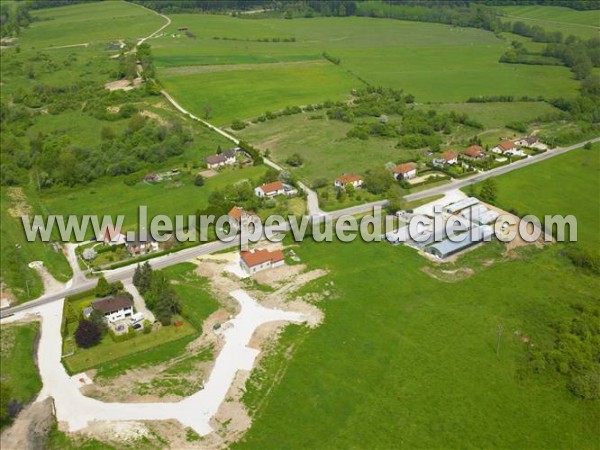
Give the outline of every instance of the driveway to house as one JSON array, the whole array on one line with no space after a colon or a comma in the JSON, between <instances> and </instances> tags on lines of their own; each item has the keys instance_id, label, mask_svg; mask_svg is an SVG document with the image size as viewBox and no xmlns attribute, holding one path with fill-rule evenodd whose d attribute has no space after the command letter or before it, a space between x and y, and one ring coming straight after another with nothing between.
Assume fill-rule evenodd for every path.
<instances>
[{"instance_id":1,"label":"driveway to house","mask_svg":"<svg viewBox=\"0 0 600 450\"><path fill-rule=\"evenodd\" d=\"M31 313L20 312L6 321L34 319L41 318L41 335L38 350L38 364L43 386L35 402L41 402L50 396L54 399L57 420L66 422L70 431L76 431L85 428L91 421L177 420L185 427L190 427L202 436L211 432L210 420L216 413L227 394L239 370L251 370L259 350L248 347L251 338L257 328L268 322L283 321L302 323L308 318L301 313L263 307L243 290L237 290L229 293L241 306L239 314L224 324L220 332L225 344L216 359L215 364L203 389L178 402L150 403L112 403L104 402L84 396L81 392L79 378L84 378L84 375L69 376L61 363L62 349L61 329L63 301L57 301L39 306Z\"/></svg>"},{"instance_id":2,"label":"driveway to house","mask_svg":"<svg viewBox=\"0 0 600 450\"><path fill-rule=\"evenodd\" d=\"M155 315L147 308L145 302L143 298L135 286L131 281L124 282L124 287L133 297L134 304L136 312L140 312L143 313L145 319L149 320L152 324L155 320Z\"/></svg>"},{"instance_id":3,"label":"driveway to house","mask_svg":"<svg viewBox=\"0 0 600 450\"><path fill-rule=\"evenodd\" d=\"M164 90L160 92L178 111L187 116L193 120L197 121L231 141L236 145L239 145L240 140L234 136L204 120L194 115L181 106L173 97ZM301 182L298 182L298 186L307 194L307 207L308 215L315 216L321 216L326 214L319 207L317 193ZM279 171L285 170L278 164L267 158L263 157L264 163L269 166Z\"/></svg>"}]
</instances>

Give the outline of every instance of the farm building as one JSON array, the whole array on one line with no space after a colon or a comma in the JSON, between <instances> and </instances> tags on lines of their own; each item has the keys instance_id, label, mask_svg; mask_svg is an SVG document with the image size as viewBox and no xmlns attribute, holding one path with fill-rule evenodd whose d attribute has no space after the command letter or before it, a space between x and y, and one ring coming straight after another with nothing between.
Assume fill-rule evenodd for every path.
<instances>
[{"instance_id":1,"label":"farm building","mask_svg":"<svg viewBox=\"0 0 600 450\"><path fill-rule=\"evenodd\" d=\"M425 248L426 252L439 258L443 259L457 253L485 240L488 240L493 235L493 231L492 227L486 226L477 226L460 236L462 239L455 241L448 239L432 244Z\"/></svg>"},{"instance_id":2,"label":"farm building","mask_svg":"<svg viewBox=\"0 0 600 450\"><path fill-rule=\"evenodd\" d=\"M260 271L281 266L285 263L283 251L278 250L272 251L257 249L250 251L244 251L240 252L240 266L246 273L250 275Z\"/></svg>"},{"instance_id":3,"label":"farm building","mask_svg":"<svg viewBox=\"0 0 600 450\"><path fill-rule=\"evenodd\" d=\"M464 199L446 206L443 209L443 211L449 214L457 214L461 212L461 211L479 204L480 203L478 199L474 197L469 197Z\"/></svg>"}]
</instances>

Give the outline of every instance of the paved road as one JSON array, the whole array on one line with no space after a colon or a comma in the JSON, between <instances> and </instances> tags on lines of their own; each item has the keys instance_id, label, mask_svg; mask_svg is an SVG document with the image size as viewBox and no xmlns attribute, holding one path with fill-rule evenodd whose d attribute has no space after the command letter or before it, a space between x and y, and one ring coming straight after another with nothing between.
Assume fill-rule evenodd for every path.
<instances>
[{"instance_id":1,"label":"paved road","mask_svg":"<svg viewBox=\"0 0 600 450\"><path fill-rule=\"evenodd\" d=\"M404 196L405 200L410 201L418 200L437 195L442 195L449 191L459 189L472 184L477 183L486 179L506 173L531 165L584 146L588 142L594 143L600 141L600 136L591 140L578 143L567 147L557 148L546 152L536 156L531 157L500 167L479 174L475 176L460 180L454 179L449 183ZM371 211L376 206L385 206L387 201L382 200L363 204L330 213L333 217L338 217L344 214L351 215L365 213Z\"/></svg>"},{"instance_id":2,"label":"paved road","mask_svg":"<svg viewBox=\"0 0 600 450\"><path fill-rule=\"evenodd\" d=\"M205 126L221 135L235 144L238 145L240 141L239 139L223 130L213 125L207 121L196 116L185 109L169 94L163 89L161 93L178 111L196 121L200 122ZM307 206L308 214L312 216L320 216L325 214L319 207L317 193L301 182L297 184L307 195ZM271 160L263 157L265 165L269 166L279 171L283 171L285 169Z\"/></svg>"},{"instance_id":3,"label":"paved road","mask_svg":"<svg viewBox=\"0 0 600 450\"><path fill-rule=\"evenodd\" d=\"M239 237L228 243L217 241L182 250L178 252L158 257L148 261L153 268L160 269L175 264L191 260L199 256L231 248L239 245ZM98 284L96 278L82 280L58 293L43 296L36 300L25 303L14 307L3 309L0 313L0 319L12 314L62 299L67 296L92 289ZM132 278L136 265L131 265L121 268L105 272L105 276L109 282L123 281Z\"/></svg>"},{"instance_id":4,"label":"paved road","mask_svg":"<svg viewBox=\"0 0 600 450\"><path fill-rule=\"evenodd\" d=\"M581 147L588 142L600 142L600 137L593 139L570 146L551 150L545 153L485 172L465 180L454 180L450 183L406 196L405 198L410 201L421 199L434 195L438 195L499 175L539 162ZM193 259L201 255L208 254L235 247L239 244L239 237L227 243L218 241L204 244L174 253L149 260L152 267L158 269ZM97 280L93 279L81 280L78 276L77 283L59 293L48 295L32 301L10 308L6 308L0 312L0 318L63 298L95 287ZM329 216L335 219L345 215L354 215L369 212L376 206L385 206L386 200L381 200L374 202L355 206L327 213L320 211L312 216ZM135 265L125 267L105 272L105 276L109 282L122 281L131 278L135 269Z\"/></svg>"}]
</instances>

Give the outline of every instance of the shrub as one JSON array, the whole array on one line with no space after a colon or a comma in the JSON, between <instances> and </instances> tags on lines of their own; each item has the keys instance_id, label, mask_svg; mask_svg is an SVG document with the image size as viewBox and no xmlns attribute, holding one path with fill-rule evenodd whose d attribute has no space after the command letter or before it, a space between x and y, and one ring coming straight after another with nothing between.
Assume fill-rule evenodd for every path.
<instances>
[{"instance_id":1,"label":"shrub","mask_svg":"<svg viewBox=\"0 0 600 450\"><path fill-rule=\"evenodd\" d=\"M199 187L204 186L205 182L203 175L197 174L194 180L194 185Z\"/></svg>"},{"instance_id":2,"label":"shrub","mask_svg":"<svg viewBox=\"0 0 600 450\"><path fill-rule=\"evenodd\" d=\"M234 120L231 125L231 128L234 130L241 130L245 128L246 128L246 123L240 120Z\"/></svg>"},{"instance_id":3,"label":"shrub","mask_svg":"<svg viewBox=\"0 0 600 450\"><path fill-rule=\"evenodd\" d=\"M77 345L82 348L89 348L96 345L100 342L101 338L101 333L98 329L96 325L90 321L82 318L79 322L78 328L76 330L74 335Z\"/></svg>"}]
</instances>

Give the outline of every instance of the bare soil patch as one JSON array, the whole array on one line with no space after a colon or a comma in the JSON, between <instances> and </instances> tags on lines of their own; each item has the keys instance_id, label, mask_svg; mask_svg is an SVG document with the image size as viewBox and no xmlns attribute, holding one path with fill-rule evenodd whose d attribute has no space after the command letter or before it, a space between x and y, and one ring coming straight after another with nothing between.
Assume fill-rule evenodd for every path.
<instances>
[{"instance_id":1,"label":"bare soil patch","mask_svg":"<svg viewBox=\"0 0 600 450\"><path fill-rule=\"evenodd\" d=\"M428 275L436 280L448 283L455 283L466 279L470 277L474 274L474 270L470 268L466 267L459 268L450 270L432 267L433 266L424 266L421 270Z\"/></svg>"},{"instance_id":2,"label":"bare soil patch","mask_svg":"<svg viewBox=\"0 0 600 450\"><path fill-rule=\"evenodd\" d=\"M18 218L24 215L28 215L32 214L32 208L27 201L27 197L25 193L21 187L9 187L7 190L7 195L11 202L11 206L8 210L9 215L12 217Z\"/></svg>"},{"instance_id":3,"label":"bare soil patch","mask_svg":"<svg viewBox=\"0 0 600 450\"><path fill-rule=\"evenodd\" d=\"M3 432L0 438L0 447L4 450L16 450L43 449L45 446L47 435L54 420L53 413L53 401L50 397L42 402L34 402L25 407L19 414L12 425Z\"/></svg>"},{"instance_id":4,"label":"bare soil patch","mask_svg":"<svg viewBox=\"0 0 600 450\"><path fill-rule=\"evenodd\" d=\"M148 110L144 110L140 112L140 115L147 117L156 121L161 125L166 125L167 121L157 113Z\"/></svg>"}]
</instances>

